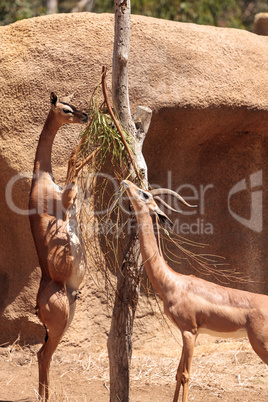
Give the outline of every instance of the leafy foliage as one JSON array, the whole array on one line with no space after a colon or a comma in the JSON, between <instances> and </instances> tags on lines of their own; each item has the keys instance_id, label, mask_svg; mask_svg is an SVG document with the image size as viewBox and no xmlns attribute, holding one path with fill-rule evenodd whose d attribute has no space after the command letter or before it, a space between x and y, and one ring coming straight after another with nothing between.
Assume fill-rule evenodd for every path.
<instances>
[{"instance_id":1,"label":"leafy foliage","mask_svg":"<svg viewBox=\"0 0 268 402\"><path fill-rule=\"evenodd\" d=\"M40 15L46 14L46 10L45 6L42 1L38 0L0 0L0 25L6 25L22 19L29 18Z\"/></svg>"},{"instance_id":2,"label":"leafy foliage","mask_svg":"<svg viewBox=\"0 0 268 402\"><path fill-rule=\"evenodd\" d=\"M261 12L268 12L268 3L264 0L203 0L190 0L186 1L180 0L131 0L132 14L137 14L183 22L190 22L199 24L248 29L252 29L253 20L256 13ZM95 0L94 12L113 12L113 5L108 0Z\"/></svg>"},{"instance_id":3,"label":"leafy foliage","mask_svg":"<svg viewBox=\"0 0 268 402\"><path fill-rule=\"evenodd\" d=\"M99 104L99 97L98 93L99 87L97 87L92 96L89 111L89 117L90 123L84 131L81 136L83 139L83 145L81 152L85 154L92 152L92 143L94 147L98 146L101 154L103 163L104 163L108 154L112 163L119 164L122 160L126 162L127 155L125 147L120 134L116 128L113 121L104 104ZM129 135L122 129L127 143L131 150L131 140Z\"/></svg>"},{"instance_id":4,"label":"leafy foliage","mask_svg":"<svg viewBox=\"0 0 268 402\"><path fill-rule=\"evenodd\" d=\"M251 30L255 13L261 12L268 12L268 4L266 0L190 0L186 1L182 0L131 0L132 14L137 14L183 22L190 22L200 24L247 29ZM46 0L0 0L0 25L5 25L23 19L46 14ZM88 0L85 10L89 9L94 12L100 13L109 12L113 13L114 9L113 1L109 0ZM58 11L67 13L70 12L76 7L78 0L58 0Z\"/></svg>"}]
</instances>

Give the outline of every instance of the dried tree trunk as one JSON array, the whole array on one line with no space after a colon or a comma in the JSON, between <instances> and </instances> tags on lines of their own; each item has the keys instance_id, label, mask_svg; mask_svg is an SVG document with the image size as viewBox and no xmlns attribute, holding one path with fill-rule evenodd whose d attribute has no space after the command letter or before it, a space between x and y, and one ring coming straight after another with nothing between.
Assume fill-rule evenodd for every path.
<instances>
[{"instance_id":1,"label":"dried tree trunk","mask_svg":"<svg viewBox=\"0 0 268 402\"><path fill-rule=\"evenodd\" d=\"M79 0L76 5L71 11L72 12L81 12L83 11L92 12L93 9L95 4L94 0Z\"/></svg>"},{"instance_id":2,"label":"dried tree trunk","mask_svg":"<svg viewBox=\"0 0 268 402\"><path fill-rule=\"evenodd\" d=\"M126 235L129 236L128 246L125 252L125 257L121 269L117 277L117 289L110 331L108 339L108 349L110 368L110 402L125 402L129 401L129 381L130 367L132 352L132 343L133 325L139 294L139 289L141 273L141 265L140 250L136 231L134 230ZM130 109L128 91L128 61L130 45L130 0L123 0L121 3L115 0L115 24L113 66L112 86L113 88L113 102L123 127L134 138L135 163L144 187L147 185L147 167L142 154L142 147L145 136L149 128L152 113L150 109L145 107L138 107L132 120ZM128 169L132 170L131 165Z\"/></svg>"},{"instance_id":3,"label":"dried tree trunk","mask_svg":"<svg viewBox=\"0 0 268 402\"><path fill-rule=\"evenodd\" d=\"M54 14L58 12L58 0L47 0L46 2L47 14Z\"/></svg>"}]
</instances>

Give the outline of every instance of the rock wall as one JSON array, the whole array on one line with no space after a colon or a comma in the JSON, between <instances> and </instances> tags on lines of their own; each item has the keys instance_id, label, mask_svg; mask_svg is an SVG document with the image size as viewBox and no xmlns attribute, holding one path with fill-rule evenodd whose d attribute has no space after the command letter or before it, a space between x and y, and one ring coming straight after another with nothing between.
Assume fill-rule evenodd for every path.
<instances>
[{"instance_id":1,"label":"rock wall","mask_svg":"<svg viewBox=\"0 0 268 402\"><path fill-rule=\"evenodd\" d=\"M180 235L208 245L201 252L224 256L231 267L237 267L255 282L235 283L231 285L268 293L267 262L267 213L264 207L267 203L267 188L264 184L267 178L268 92L268 39L245 31L201 26L133 16L132 20L129 77L130 100L133 114L137 105L148 105L153 111L153 119L144 146L144 153L148 164L150 183L171 187L199 205L192 215L173 216L176 230ZM108 85L111 89L111 71L113 39L113 15L99 15L88 13L54 15L25 20L0 28L0 84L1 100L0 117L1 147L0 174L2 186L0 202L1 209L0 278L1 343L15 340L20 332L24 342L38 342L44 331L33 314L40 272L28 221L27 210L31 175L37 142L49 108L49 95L51 91L64 95L75 92L72 104L87 111L91 93L100 80L102 64L108 67ZM59 183L64 181L68 156L77 142L80 127L67 126L61 129L56 138L53 150L54 175ZM173 266L183 272L199 275L182 260L182 264Z\"/></svg>"}]
</instances>

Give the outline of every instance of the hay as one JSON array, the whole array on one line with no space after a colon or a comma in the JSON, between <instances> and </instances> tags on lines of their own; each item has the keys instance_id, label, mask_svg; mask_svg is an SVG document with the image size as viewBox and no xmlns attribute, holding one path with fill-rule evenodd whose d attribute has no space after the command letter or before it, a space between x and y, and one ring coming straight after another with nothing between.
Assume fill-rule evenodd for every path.
<instances>
[{"instance_id":1,"label":"hay","mask_svg":"<svg viewBox=\"0 0 268 402\"><path fill-rule=\"evenodd\" d=\"M196 347L192 367L189 400L197 393L202 392L210 398L228 400L240 392L247 392L250 401L258 401L261 394L261 400L265 400L265 395L268 395L268 368L255 354L246 339L231 341L220 339L210 344L204 344ZM91 387L100 384L103 388L103 392L109 392L109 372L107 352L102 350L98 353L88 353L78 348L70 348L62 347L62 350L56 351L51 368L51 402L63 402L88 401L87 396L91 395ZM160 354L145 352L143 349L133 354L131 370L131 389L134 391L146 386L148 390L148 401L152 388L168 386L172 393L175 388L175 377L181 352L177 352L175 357ZM39 344L33 347L25 346L19 346L17 341L14 344L0 349L0 361L5 361L10 365L12 374L5 382L1 382L2 390L11 385L17 388L18 376L15 371L22 369L27 372L31 371L37 375L37 363L36 352L39 348ZM78 377L80 381L80 386L73 395L71 391L67 391L66 385L74 383ZM36 389L32 392L38 401L38 393ZM34 388L27 386L29 390Z\"/></svg>"}]
</instances>

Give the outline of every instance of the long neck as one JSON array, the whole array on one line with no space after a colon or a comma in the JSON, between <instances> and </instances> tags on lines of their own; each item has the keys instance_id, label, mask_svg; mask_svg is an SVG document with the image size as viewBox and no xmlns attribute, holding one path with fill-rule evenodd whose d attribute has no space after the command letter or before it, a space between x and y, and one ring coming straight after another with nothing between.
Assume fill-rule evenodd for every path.
<instances>
[{"instance_id":1,"label":"long neck","mask_svg":"<svg viewBox=\"0 0 268 402\"><path fill-rule=\"evenodd\" d=\"M170 278L174 273L164 260L160 246L154 232L154 226L153 221L151 216L147 213L140 212L137 216L138 225L139 231L139 239L141 252L144 265L149 279L152 285L162 298L170 284Z\"/></svg>"},{"instance_id":2,"label":"long neck","mask_svg":"<svg viewBox=\"0 0 268 402\"><path fill-rule=\"evenodd\" d=\"M61 126L61 123L58 123L52 110L50 110L44 126L40 136L37 148L34 166L34 173L38 174L41 171L45 172L52 173L51 158L52 147L55 136L57 132Z\"/></svg>"}]
</instances>

